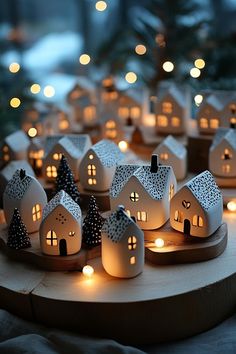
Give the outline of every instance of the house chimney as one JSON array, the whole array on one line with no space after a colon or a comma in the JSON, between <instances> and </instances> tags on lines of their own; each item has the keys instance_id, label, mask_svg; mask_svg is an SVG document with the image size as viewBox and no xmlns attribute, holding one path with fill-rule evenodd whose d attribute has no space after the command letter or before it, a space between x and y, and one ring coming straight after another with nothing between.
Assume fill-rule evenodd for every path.
<instances>
[{"instance_id":1,"label":"house chimney","mask_svg":"<svg viewBox=\"0 0 236 354\"><path fill-rule=\"evenodd\" d=\"M131 216L131 218L136 224L136 220L135 216Z\"/></svg>"},{"instance_id":2,"label":"house chimney","mask_svg":"<svg viewBox=\"0 0 236 354\"><path fill-rule=\"evenodd\" d=\"M151 158L151 163L150 172L153 173L157 173L158 169L159 161L159 156L157 154L153 154Z\"/></svg>"},{"instance_id":3,"label":"house chimney","mask_svg":"<svg viewBox=\"0 0 236 354\"><path fill-rule=\"evenodd\" d=\"M236 129L236 124L234 123L230 123L230 128L235 129Z\"/></svg>"},{"instance_id":4,"label":"house chimney","mask_svg":"<svg viewBox=\"0 0 236 354\"><path fill-rule=\"evenodd\" d=\"M24 179L26 175L26 171L22 169L20 171L20 179L23 180Z\"/></svg>"}]
</instances>

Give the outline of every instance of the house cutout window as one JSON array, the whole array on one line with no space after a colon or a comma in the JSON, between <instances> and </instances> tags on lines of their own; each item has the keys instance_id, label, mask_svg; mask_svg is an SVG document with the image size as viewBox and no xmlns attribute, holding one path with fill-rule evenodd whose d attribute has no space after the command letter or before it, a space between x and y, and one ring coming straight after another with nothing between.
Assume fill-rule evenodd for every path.
<instances>
[{"instance_id":1,"label":"house cutout window","mask_svg":"<svg viewBox=\"0 0 236 354\"><path fill-rule=\"evenodd\" d=\"M83 113L84 111L84 119L86 122L90 122L94 120L96 115L96 111L94 106L87 106L86 108L85 106Z\"/></svg>"},{"instance_id":2,"label":"house cutout window","mask_svg":"<svg viewBox=\"0 0 236 354\"><path fill-rule=\"evenodd\" d=\"M59 125L59 129L61 130L65 130L69 128L69 123L67 119L64 118L60 120Z\"/></svg>"},{"instance_id":3,"label":"house cutout window","mask_svg":"<svg viewBox=\"0 0 236 354\"><path fill-rule=\"evenodd\" d=\"M168 121L167 116L163 115L158 115L157 118L157 122L158 126L163 127L167 127L168 125Z\"/></svg>"},{"instance_id":4,"label":"house cutout window","mask_svg":"<svg viewBox=\"0 0 236 354\"><path fill-rule=\"evenodd\" d=\"M33 221L36 221L40 219L42 214L41 205L39 204L37 204L33 206L32 211L32 217Z\"/></svg>"},{"instance_id":5,"label":"house cutout window","mask_svg":"<svg viewBox=\"0 0 236 354\"><path fill-rule=\"evenodd\" d=\"M4 145L3 148L3 157L4 161L9 161L10 157L9 152L9 147L6 145Z\"/></svg>"},{"instance_id":6,"label":"house cutout window","mask_svg":"<svg viewBox=\"0 0 236 354\"><path fill-rule=\"evenodd\" d=\"M89 164L87 168L88 172L88 175L91 176L96 176L96 166L93 164Z\"/></svg>"},{"instance_id":7,"label":"house cutout window","mask_svg":"<svg viewBox=\"0 0 236 354\"><path fill-rule=\"evenodd\" d=\"M136 119L138 119L140 116L140 108L135 106L130 109L130 114L131 118Z\"/></svg>"},{"instance_id":8,"label":"house cutout window","mask_svg":"<svg viewBox=\"0 0 236 354\"><path fill-rule=\"evenodd\" d=\"M192 221L193 226L203 227L203 218L201 216L195 215L193 217L193 223Z\"/></svg>"},{"instance_id":9,"label":"house cutout window","mask_svg":"<svg viewBox=\"0 0 236 354\"><path fill-rule=\"evenodd\" d=\"M183 222L183 213L177 210L176 209L174 216L174 220L181 223Z\"/></svg>"},{"instance_id":10,"label":"house cutout window","mask_svg":"<svg viewBox=\"0 0 236 354\"><path fill-rule=\"evenodd\" d=\"M168 156L169 158L168 153L161 153L160 155L160 159L164 160L168 160Z\"/></svg>"},{"instance_id":11,"label":"house cutout window","mask_svg":"<svg viewBox=\"0 0 236 354\"><path fill-rule=\"evenodd\" d=\"M131 192L130 196L130 200L133 202L137 202L139 199L139 194L136 192Z\"/></svg>"},{"instance_id":12,"label":"house cutout window","mask_svg":"<svg viewBox=\"0 0 236 354\"><path fill-rule=\"evenodd\" d=\"M231 117L230 120L231 125L232 124L236 124L236 117Z\"/></svg>"},{"instance_id":13,"label":"house cutout window","mask_svg":"<svg viewBox=\"0 0 236 354\"><path fill-rule=\"evenodd\" d=\"M136 263L136 258L137 257L133 256L131 257L130 258L130 264L133 265Z\"/></svg>"},{"instance_id":14,"label":"house cutout window","mask_svg":"<svg viewBox=\"0 0 236 354\"><path fill-rule=\"evenodd\" d=\"M90 161L91 160L95 157L91 154L89 156Z\"/></svg>"},{"instance_id":15,"label":"house cutout window","mask_svg":"<svg viewBox=\"0 0 236 354\"><path fill-rule=\"evenodd\" d=\"M165 113L172 113L172 103L170 102L163 102L162 105L162 112Z\"/></svg>"},{"instance_id":16,"label":"house cutout window","mask_svg":"<svg viewBox=\"0 0 236 354\"><path fill-rule=\"evenodd\" d=\"M88 184L91 185L96 185L97 183L96 179L94 178L89 178L88 180Z\"/></svg>"},{"instance_id":17,"label":"house cutout window","mask_svg":"<svg viewBox=\"0 0 236 354\"><path fill-rule=\"evenodd\" d=\"M131 213L130 210L126 209L125 211L128 216L131 217Z\"/></svg>"},{"instance_id":18,"label":"house cutout window","mask_svg":"<svg viewBox=\"0 0 236 354\"><path fill-rule=\"evenodd\" d=\"M46 171L47 178L48 177L57 177L57 170L55 166L47 166Z\"/></svg>"},{"instance_id":19,"label":"house cutout window","mask_svg":"<svg viewBox=\"0 0 236 354\"><path fill-rule=\"evenodd\" d=\"M174 194L174 184L170 184L169 189L169 200L171 200Z\"/></svg>"},{"instance_id":20,"label":"house cutout window","mask_svg":"<svg viewBox=\"0 0 236 354\"><path fill-rule=\"evenodd\" d=\"M57 236L55 232L56 231L51 230L49 231L48 232L46 238L46 244L50 246L57 246L58 242L57 240Z\"/></svg>"},{"instance_id":21,"label":"house cutout window","mask_svg":"<svg viewBox=\"0 0 236 354\"><path fill-rule=\"evenodd\" d=\"M75 232L74 231L70 231L69 234L70 237L74 237L75 236Z\"/></svg>"},{"instance_id":22,"label":"house cutout window","mask_svg":"<svg viewBox=\"0 0 236 354\"><path fill-rule=\"evenodd\" d=\"M215 129L217 129L219 126L219 120L217 118L214 118L210 119L210 128Z\"/></svg>"},{"instance_id":23,"label":"house cutout window","mask_svg":"<svg viewBox=\"0 0 236 354\"><path fill-rule=\"evenodd\" d=\"M222 172L225 173L229 173L231 169L231 168L229 164L223 164L222 167Z\"/></svg>"},{"instance_id":24,"label":"house cutout window","mask_svg":"<svg viewBox=\"0 0 236 354\"><path fill-rule=\"evenodd\" d=\"M180 125L180 118L175 116L171 118L171 125L174 127L179 127Z\"/></svg>"},{"instance_id":25,"label":"house cutout window","mask_svg":"<svg viewBox=\"0 0 236 354\"><path fill-rule=\"evenodd\" d=\"M225 150L224 148L224 152L221 157L222 160L230 160L232 158L232 154L230 150L226 148Z\"/></svg>"},{"instance_id":26,"label":"house cutout window","mask_svg":"<svg viewBox=\"0 0 236 354\"><path fill-rule=\"evenodd\" d=\"M137 246L137 240L135 236L130 236L128 239L128 249L131 250L135 250Z\"/></svg>"},{"instance_id":27,"label":"house cutout window","mask_svg":"<svg viewBox=\"0 0 236 354\"><path fill-rule=\"evenodd\" d=\"M147 212L143 211L138 211L137 214L137 219L138 221L142 221L147 222Z\"/></svg>"},{"instance_id":28,"label":"house cutout window","mask_svg":"<svg viewBox=\"0 0 236 354\"><path fill-rule=\"evenodd\" d=\"M106 137L112 139L116 138L117 136L116 124L114 120L108 120L105 125L106 131Z\"/></svg>"},{"instance_id":29,"label":"house cutout window","mask_svg":"<svg viewBox=\"0 0 236 354\"><path fill-rule=\"evenodd\" d=\"M208 120L205 118L200 118L200 127L205 129L208 128Z\"/></svg>"},{"instance_id":30,"label":"house cutout window","mask_svg":"<svg viewBox=\"0 0 236 354\"><path fill-rule=\"evenodd\" d=\"M120 118L124 119L128 118L129 114L129 110L128 107L120 107L118 111L118 114Z\"/></svg>"},{"instance_id":31,"label":"house cutout window","mask_svg":"<svg viewBox=\"0 0 236 354\"><path fill-rule=\"evenodd\" d=\"M54 153L53 155L53 159L56 160L61 160L62 156L62 153Z\"/></svg>"}]
</instances>

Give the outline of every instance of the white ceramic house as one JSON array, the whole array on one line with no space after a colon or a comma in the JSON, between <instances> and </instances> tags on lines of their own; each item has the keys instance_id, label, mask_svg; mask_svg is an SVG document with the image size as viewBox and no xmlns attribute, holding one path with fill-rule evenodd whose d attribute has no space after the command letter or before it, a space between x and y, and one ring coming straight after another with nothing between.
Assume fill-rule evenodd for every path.
<instances>
[{"instance_id":1,"label":"white ceramic house","mask_svg":"<svg viewBox=\"0 0 236 354\"><path fill-rule=\"evenodd\" d=\"M164 164L172 166L175 175L177 180L181 180L185 178L187 173L187 150L185 146L171 135L169 135L159 144L153 152L153 154L157 154L159 156L159 160L161 164Z\"/></svg>"},{"instance_id":2,"label":"white ceramic house","mask_svg":"<svg viewBox=\"0 0 236 354\"><path fill-rule=\"evenodd\" d=\"M170 224L175 230L185 233L183 234L199 237L207 237L213 234L222 223L223 203L221 192L215 182L213 175L207 170L206 170L189 181L175 194L171 201L170 210Z\"/></svg>"},{"instance_id":3,"label":"white ceramic house","mask_svg":"<svg viewBox=\"0 0 236 354\"><path fill-rule=\"evenodd\" d=\"M23 131L19 130L9 135L4 139L2 147L2 159L4 163L7 163L12 160L27 160L27 150L29 146L30 142L27 136Z\"/></svg>"},{"instance_id":4,"label":"white ceramic house","mask_svg":"<svg viewBox=\"0 0 236 354\"><path fill-rule=\"evenodd\" d=\"M95 97L90 94L85 94L81 96L80 96L75 100L74 101L72 107L73 108L72 112L72 116L75 121L80 123L84 126L89 127L94 126L97 122L97 106L96 102Z\"/></svg>"},{"instance_id":5,"label":"white ceramic house","mask_svg":"<svg viewBox=\"0 0 236 354\"><path fill-rule=\"evenodd\" d=\"M221 100L220 97L216 96L215 94L211 94L204 99L199 108L197 114L197 121L199 132L204 134L214 134L217 128L223 125L222 113L223 105Z\"/></svg>"},{"instance_id":6,"label":"white ceramic house","mask_svg":"<svg viewBox=\"0 0 236 354\"><path fill-rule=\"evenodd\" d=\"M32 176L28 175L25 171L21 169L16 171L11 179L7 185L3 195L3 207L6 220L7 224L9 225L15 208L18 208L23 221L29 233L38 231L42 218L42 213L43 209L47 202L47 197L45 192L43 188L39 182Z\"/></svg>"},{"instance_id":7,"label":"white ceramic house","mask_svg":"<svg viewBox=\"0 0 236 354\"><path fill-rule=\"evenodd\" d=\"M135 217L139 226L145 230L152 229L156 229L162 226L169 218L169 213L170 201L176 191L176 179L172 167L158 164L157 155L153 155L151 165L142 166L136 165L121 165L117 166L110 190L110 200L111 210L116 209L119 204L123 204L128 214Z\"/></svg>"},{"instance_id":8,"label":"white ceramic house","mask_svg":"<svg viewBox=\"0 0 236 354\"><path fill-rule=\"evenodd\" d=\"M79 177L78 171L80 162L83 156L92 144L89 135L85 134L81 134L75 135L74 134L62 136L61 135L49 137L46 140L45 153L43 161L43 170L42 168L43 177L49 181L55 180L57 173L57 169L59 165L62 156L63 154L66 158L74 176L75 181L77 181Z\"/></svg>"},{"instance_id":9,"label":"white ceramic house","mask_svg":"<svg viewBox=\"0 0 236 354\"><path fill-rule=\"evenodd\" d=\"M109 190L117 165L121 162L124 157L117 145L109 140L103 140L100 141L94 145L87 151L82 160L80 164L79 172L80 178L80 182L83 188L88 190L99 191L101 192Z\"/></svg>"},{"instance_id":10,"label":"white ceramic house","mask_svg":"<svg viewBox=\"0 0 236 354\"><path fill-rule=\"evenodd\" d=\"M120 117L124 124L128 124L127 123L130 118L133 124L134 125L138 125L142 122L143 110L143 106L142 97L136 93L134 92L128 91L120 94L119 101L118 116Z\"/></svg>"},{"instance_id":11,"label":"white ceramic house","mask_svg":"<svg viewBox=\"0 0 236 354\"><path fill-rule=\"evenodd\" d=\"M235 127L236 125L236 95L235 91L229 92L227 92L225 101L224 106L222 112L222 116L223 122L222 126L227 127Z\"/></svg>"},{"instance_id":12,"label":"white ceramic house","mask_svg":"<svg viewBox=\"0 0 236 354\"><path fill-rule=\"evenodd\" d=\"M120 207L110 215L105 222L102 228L102 264L107 273L115 277L124 278L130 278L136 276L142 272L144 265L144 235L142 230L138 226L133 219L128 216L122 207Z\"/></svg>"},{"instance_id":13,"label":"white ceramic house","mask_svg":"<svg viewBox=\"0 0 236 354\"><path fill-rule=\"evenodd\" d=\"M124 139L124 123L118 114L118 107L116 111L113 107L111 111L107 109L107 111L102 113L100 122L101 138L102 139L108 139L113 141L117 143L122 140Z\"/></svg>"},{"instance_id":14,"label":"white ceramic house","mask_svg":"<svg viewBox=\"0 0 236 354\"><path fill-rule=\"evenodd\" d=\"M81 248L82 237L81 232L82 214L80 208L65 191L61 190L55 197L50 200L43 210L43 219L39 230L41 250L44 254L65 256L77 253Z\"/></svg>"},{"instance_id":15,"label":"white ceramic house","mask_svg":"<svg viewBox=\"0 0 236 354\"><path fill-rule=\"evenodd\" d=\"M209 151L209 168L212 173L215 177L221 177L222 183L225 178L225 185L232 186L232 187L236 185L236 129L219 128L216 133ZM218 180L216 181L220 184Z\"/></svg>"},{"instance_id":16,"label":"white ceramic house","mask_svg":"<svg viewBox=\"0 0 236 354\"><path fill-rule=\"evenodd\" d=\"M30 144L28 148L28 160L30 164L34 170L37 175L40 175L42 170L43 161L44 153L44 144L42 139L37 137L31 139Z\"/></svg>"},{"instance_id":17,"label":"white ceramic house","mask_svg":"<svg viewBox=\"0 0 236 354\"><path fill-rule=\"evenodd\" d=\"M190 102L188 92L183 91L174 85L166 90L157 97L155 109L156 115L156 129L157 133L164 134L168 134L177 135L184 134L186 131L187 120L190 116Z\"/></svg>"}]
</instances>

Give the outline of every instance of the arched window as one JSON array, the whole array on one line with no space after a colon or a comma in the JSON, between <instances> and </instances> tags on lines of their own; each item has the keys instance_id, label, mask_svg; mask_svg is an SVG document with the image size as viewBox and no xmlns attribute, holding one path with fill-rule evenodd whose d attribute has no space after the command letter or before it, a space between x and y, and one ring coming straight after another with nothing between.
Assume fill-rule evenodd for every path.
<instances>
[{"instance_id":1,"label":"arched window","mask_svg":"<svg viewBox=\"0 0 236 354\"><path fill-rule=\"evenodd\" d=\"M137 220L140 221L147 222L148 218L147 216L147 212L145 211L138 211L137 214Z\"/></svg>"},{"instance_id":2,"label":"arched window","mask_svg":"<svg viewBox=\"0 0 236 354\"><path fill-rule=\"evenodd\" d=\"M174 115L171 119L171 125L174 127L179 127L180 125L180 118L175 116Z\"/></svg>"},{"instance_id":3,"label":"arched window","mask_svg":"<svg viewBox=\"0 0 236 354\"><path fill-rule=\"evenodd\" d=\"M183 222L183 213L177 210L176 209L174 216L174 220L181 223Z\"/></svg>"},{"instance_id":4,"label":"arched window","mask_svg":"<svg viewBox=\"0 0 236 354\"><path fill-rule=\"evenodd\" d=\"M138 119L140 116L140 109L137 105L137 107L135 106L131 108L130 111L130 115L132 119Z\"/></svg>"},{"instance_id":5,"label":"arched window","mask_svg":"<svg viewBox=\"0 0 236 354\"><path fill-rule=\"evenodd\" d=\"M203 227L203 219L202 217L198 215L194 215L193 218L193 223L192 221L193 226Z\"/></svg>"},{"instance_id":6,"label":"arched window","mask_svg":"<svg viewBox=\"0 0 236 354\"><path fill-rule=\"evenodd\" d=\"M62 153L54 153L53 155L53 159L56 160L61 160L62 156Z\"/></svg>"},{"instance_id":7,"label":"arched window","mask_svg":"<svg viewBox=\"0 0 236 354\"><path fill-rule=\"evenodd\" d=\"M208 128L208 120L205 118L200 118L200 127L204 129Z\"/></svg>"},{"instance_id":8,"label":"arched window","mask_svg":"<svg viewBox=\"0 0 236 354\"><path fill-rule=\"evenodd\" d=\"M130 264L133 265L136 263L136 259L135 256L131 256L133 257L130 257Z\"/></svg>"},{"instance_id":9,"label":"arched window","mask_svg":"<svg viewBox=\"0 0 236 354\"><path fill-rule=\"evenodd\" d=\"M130 200L133 202L137 202L139 199L139 194L136 192L131 192L130 196Z\"/></svg>"},{"instance_id":10,"label":"arched window","mask_svg":"<svg viewBox=\"0 0 236 354\"><path fill-rule=\"evenodd\" d=\"M170 102L163 102L162 105L162 112L165 113L172 113L172 103Z\"/></svg>"},{"instance_id":11,"label":"arched window","mask_svg":"<svg viewBox=\"0 0 236 354\"><path fill-rule=\"evenodd\" d=\"M128 249L131 250L135 250L137 246L137 240L135 236L130 236L128 239Z\"/></svg>"},{"instance_id":12,"label":"arched window","mask_svg":"<svg viewBox=\"0 0 236 354\"><path fill-rule=\"evenodd\" d=\"M57 170L55 166L47 166L46 171L47 178L48 177L57 177Z\"/></svg>"},{"instance_id":13,"label":"arched window","mask_svg":"<svg viewBox=\"0 0 236 354\"><path fill-rule=\"evenodd\" d=\"M114 120L108 120L105 125L106 128L106 132L105 133L107 138L112 139L116 138L117 137L117 133L116 124Z\"/></svg>"},{"instance_id":14,"label":"arched window","mask_svg":"<svg viewBox=\"0 0 236 354\"><path fill-rule=\"evenodd\" d=\"M96 166L93 164L89 164L87 168L88 172L88 175L91 176L96 176Z\"/></svg>"},{"instance_id":15,"label":"arched window","mask_svg":"<svg viewBox=\"0 0 236 354\"><path fill-rule=\"evenodd\" d=\"M217 129L219 126L219 120L217 118L214 118L210 119L210 128L215 129Z\"/></svg>"},{"instance_id":16,"label":"arched window","mask_svg":"<svg viewBox=\"0 0 236 354\"><path fill-rule=\"evenodd\" d=\"M46 244L50 246L57 246L58 242L56 233L54 232L56 231L51 230L49 231L48 232L46 238Z\"/></svg>"},{"instance_id":17,"label":"arched window","mask_svg":"<svg viewBox=\"0 0 236 354\"><path fill-rule=\"evenodd\" d=\"M169 200L171 200L174 194L174 184L170 184L169 189Z\"/></svg>"},{"instance_id":18,"label":"arched window","mask_svg":"<svg viewBox=\"0 0 236 354\"><path fill-rule=\"evenodd\" d=\"M32 217L33 221L36 221L40 219L42 214L41 205L39 204L37 204L33 206L32 211Z\"/></svg>"},{"instance_id":19,"label":"arched window","mask_svg":"<svg viewBox=\"0 0 236 354\"><path fill-rule=\"evenodd\" d=\"M163 160L168 160L168 156L169 158L168 153L161 153L160 155L160 159Z\"/></svg>"},{"instance_id":20,"label":"arched window","mask_svg":"<svg viewBox=\"0 0 236 354\"><path fill-rule=\"evenodd\" d=\"M222 172L227 174L228 173L230 172L231 168L229 164L223 164L222 167Z\"/></svg>"},{"instance_id":21,"label":"arched window","mask_svg":"<svg viewBox=\"0 0 236 354\"><path fill-rule=\"evenodd\" d=\"M9 152L9 147L6 145L4 145L2 149L3 151L3 157L4 161L9 161L10 157Z\"/></svg>"},{"instance_id":22,"label":"arched window","mask_svg":"<svg viewBox=\"0 0 236 354\"><path fill-rule=\"evenodd\" d=\"M157 125L161 127L167 127L168 125L168 121L167 116L163 115L158 115L157 118Z\"/></svg>"},{"instance_id":23,"label":"arched window","mask_svg":"<svg viewBox=\"0 0 236 354\"><path fill-rule=\"evenodd\" d=\"M91 185L96 185L97 183L96 179L94 178L89 178L88 180L88 184Z\"/></svg>"},{"instance_id":24,"label":"arched window","mask_svg":"<svg viewBox=\"0 0 236 354\"><path fill-rule=\"evenodd\" d=\"M120 117L123 119L127 119L129 115L129 111L128 107L120 107L118 111L119 118Z\"/></svg>"},{"instance_id":25,"label":"arched window","mask_svg":"<svg viewBox=\"0 0 236 354\"><path fill-rule=\"evenodd\" d=\"M225 147L224 152L221 157L222 160L230 160L232 158L232 154L230 150L227 148L226 149Z\"/></svg>"}]
</instances>

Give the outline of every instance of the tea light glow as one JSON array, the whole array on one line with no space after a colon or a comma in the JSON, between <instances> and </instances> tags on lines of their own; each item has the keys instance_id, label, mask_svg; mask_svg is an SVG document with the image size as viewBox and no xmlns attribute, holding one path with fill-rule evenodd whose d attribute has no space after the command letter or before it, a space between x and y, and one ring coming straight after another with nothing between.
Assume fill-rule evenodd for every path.
<instances>
[{"instance_id":1,"label":"tea light glow","mask_svg":"<svg viewBox=\"0 0 236 354\"><path fill-rule=\"evenodd\" d=\"M164 246L164 240L161 238L157 238L155 241L155 246L159 248L165 247Z\"/></svg>"},{"instance_id":2,"label":"tea light glow","mask_svg":"<svg viewBox=\"0 0 236 354\"><path fill-rule=\"evenodd\" d=\"M87 265L83 267L82 271L84 276L88 278L91 278L94 272L94 270L92 266L88 265Z\"/></svg>"}]
</instances>

